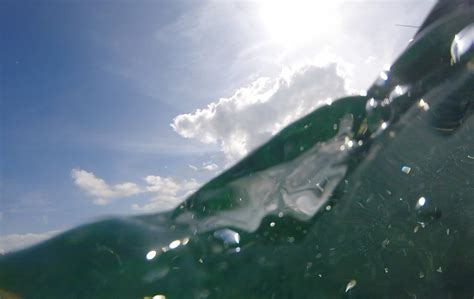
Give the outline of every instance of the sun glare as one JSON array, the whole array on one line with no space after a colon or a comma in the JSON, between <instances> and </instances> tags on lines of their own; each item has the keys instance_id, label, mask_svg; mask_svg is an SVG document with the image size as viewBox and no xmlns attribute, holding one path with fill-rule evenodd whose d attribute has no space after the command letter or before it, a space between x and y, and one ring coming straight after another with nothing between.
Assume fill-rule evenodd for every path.
<instances>
[{"instance_id":1,"label":"sun glare","mask_svg":"<svg viewBox=\"0 0 474 299\"><path fill-rule=\"evenodd\" d=\"M325 36L332 33L330 32L338 22L338 19L335 1L331 0L281 0L271 1L263 0L260 5L260 17L272 40L279 43L290 46L308 42Z\"/></svg>"},{"instance_id":2,"label":"sun glare","mask_svg":"<svg viewBox=\"0 0 474 299\"><path fill-rule=\"evenodd\" d=\"M272 1L262 0L260 7L260 16L263 23L269 33L272 40L288 46L297 45L321 38L331 33L331 32L338 23L338 19L336 5L336 1L318 0L280 0Z\"/></svg>"}]
</instances>

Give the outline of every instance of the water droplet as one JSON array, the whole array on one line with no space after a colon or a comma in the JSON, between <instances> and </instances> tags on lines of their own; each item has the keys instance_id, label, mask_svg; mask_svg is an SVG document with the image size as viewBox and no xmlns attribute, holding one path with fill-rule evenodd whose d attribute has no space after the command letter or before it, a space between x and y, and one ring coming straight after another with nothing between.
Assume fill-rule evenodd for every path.
<instances>
[{"instance_id":1,"label":"water droplet","mask_svg":"<svg viewBox=\"0 0 474 299\"><path fill-rule=\"evenodd\" d=\"M167 298L163 295L156 295L151 298L153 299L165 299Z\"/></svg>"},{"instance_id":2,"label":"water droplet","mask_svg":"<svg viewBox=\"0 0 474 299\"><path fill-rule=\"evenodd\" d=\"M346 286L345 293L346 291L346 293L357 285L357 281L355 280L351 280L351 282L350 280Z\"/></svg>"},{"instance_id":3,"label":"water droplet","mask_svg":"<svg viewBox=\"0 0 474 299\"><path fill-rule=\"evenodd\" d=\"M279 212L278 215L279 218L281 218L285 215L284 214L283 212Z\"/></svg>"},{"instance_id":4,"label":"water droplet","mask_svg":"<svg viewBox=\"0 0 474 299\"><path fill-rule=\"evenodd\" d=\"M366 108L367 110L375 108L378 106L378 102L373 98L372 98L367 101Z\"/></svg>"},{"instance_id":5,"label":"water droplet","mask_svg":"<svg viewBox=\"0 0 474 299\"><path fill-rule=\"evenodd\" d=\"M382 247L384 248L388 248L386 247L390 244L390 240L389 239L385 239L382 243Z\"/></svg>"},{"instance_id":6,"label":"water droplet","mask_svg":"<svg viewBox=\"0 0 474 299\"><path fill-rule=\"evenodd\" d=\"M422 207L426 204L426 198L424 197L420 197L417 202L416 207L418 209Z\"/></svg>"},{"instance_id":7,"label":"water droplet","mask_svg":"<svg viewBox=\"0 0 474 299\"><path fill-rule=\"evenodd\" d=\"M386 266L384 269L385 274L386 273L390 272L389 271L389 270Z\"/></svg>"},{"instance_id":8,"label":"water droplet","mask_svg":"<svg viewBox=\"0 0 474 299\"><path fill-rule=\"evenodd\" d=\"M411 167L407 166L403 166L401 169L403 173L404 172L405 174L409 174L411 171Z\"/></svg>"},{"instance_id":9,"label":"water droplet","mask_svg":"<svg viewBox=\"0 0 474 299\"><path fill-rule=\"evenodd\" d=\"M444 272L442 270L442 268L440 265L436 271L440 273Z\"/></svg>"},{"instance_id":10,"label":"water droplet","mask_svg":"<svg viewBox=\"0 0 474 299\"><path fill-rule=\"evenodd\" d=\"M174 249L181 245L181 241L179 240L175 240L173 241L169 244L169 248L172 249Z\"/></svg>"},{"instance_id":11,"label":"water droplet","mask_svg":"<svg viewBox=\"0 0 474 299\"><path fill-rule=\"evenodd\" d=\"M146 259L148 260L151 260L155 258L157 254L158 253L154 250L149 251L146 255Z\"/></svg>"},{"instance_id":12,"label":"water droplet","mask_svg":"<svg viewBox=\"0 0 474 299\"><path fill-rule=\"evenodd\" d=\"M366 103L367 119L367 124L370 131L375 132L381 129L385 129L388 127L388 123L392 117L392 109L389 101L379 101L374 98L370 98Z\"/></svg>"},{"instance_id":13,"label":"water droplet","mask_svg":"<svg viewBox=\"0 0 474 299\"><path fill-rule=\"evenodd\" d=\"M295 238L293 237L289 237L288 240L289 243L293 243L295 240Z\"/></svg>"},{"instance_id":14,"label":"water droplet","mask_svg":"<svg viewBox=\"0 0 474 299\"><path fill-rule=\"evenodd\" d=\"M388 98L390 102L403 95L406 94L409 89L409 87L405 85L397 85L390 93Z\"/></svg>"},{"instance_id":15,"label":"water droplet","mask_svg":"<svg viewBox=\"0 0 474 299\"><path fill-rule=\"evenodd\" d=\"M425 277L424 273L420 271L418 277L421 279Z\"/></svg>"},{"instance_id":16,"label":"water droplet","mask_svg":"<svg viewBox=\"0 0 474 299\"><path fill-rule=\"evenodd\" d=\"M379 75L381 79L385 81L388 80L389 76L388 78L388 72L384 71L382 71Z\"/></svg>"},{"instance_id":17,"label":"water droplet","mask_svg":"<svg viewBox=\"0 0 474 299\"><path fill-rule=\"evenodd\" d=\"M446 233L449 237L450 234L450 230L451 229L447 228Z\"/></svg>"},{"instance_id":18,"label":"water droplet","mask_svg":"<svg viewBox=\"0 0 474 299\"><path fill-rule=\"evenodd\" d=\"M327 205L325 209L327 210L325 211L330 211L332 209L331 205Z\"/></svg>"},{"instance_id":19,"label":"water droplet","mask_svg":"<svg viewBox=\"0 0 474 299\"><path fill-rule=\"evenodd\" d=\"M451 45L451 58L453 63L459 63L468 53L473 51L474 47L474 22L466 27L457 34L455 36Z\"/></svg>"},{"instance_id":20,"label":"water droplet","mask_svg":"<svg viewBox=\"0 0 474 299\"><path fill-rule=\"evenodd\" d=\"M423 99L420 99L418 103L418 107L421 109L425 111L428 111L430 108L429 104Z\"/></svg>"},{"instance_id":21,"label":"water droplet","mask_svg":"<svg viewBox=\"0 0 474 299\"><path fill-rule=\"evenodd\" d=\"M270 227L274 227L275 226L275 222L271 222L270 225Z\"/></svg>"}]
</instances>

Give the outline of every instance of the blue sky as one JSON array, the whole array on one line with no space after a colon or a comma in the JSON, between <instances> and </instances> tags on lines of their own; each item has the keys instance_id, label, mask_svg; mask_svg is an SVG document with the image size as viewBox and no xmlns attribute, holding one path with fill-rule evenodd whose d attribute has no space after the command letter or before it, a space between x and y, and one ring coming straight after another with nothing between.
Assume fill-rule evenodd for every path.
<instances>
[{"instance_id":1,"label":"blue sky","mask_svg":"<svg viewBox=\"0 0 474 299\"><path fill-rule=\"evenodd\" d=\"M221 1L2 1L0 12L2 28L0 122L0 250L11 250L82 223L106 216L158 211L170 208L199 186L239 159L288 124L326 101L367 88L385 64L392 62L406 46L415 31L394 24L419 25L434 1L283 1L277 2Z\"/></svg>"}]
</instances>

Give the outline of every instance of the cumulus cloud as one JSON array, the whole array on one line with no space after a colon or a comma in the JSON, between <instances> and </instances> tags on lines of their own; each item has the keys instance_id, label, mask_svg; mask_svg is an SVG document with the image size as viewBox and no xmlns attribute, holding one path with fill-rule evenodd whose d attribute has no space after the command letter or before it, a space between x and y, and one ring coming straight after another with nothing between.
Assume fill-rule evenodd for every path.
<instances>
[{"instance_id":1,"label":"cumulus cloud","mask_svg":"<svg viewBox=\"0 0 474 299\"><path fill-rule=\"evenodd\" d=\"M110 203L115 199L132 196L141 193L142 191L138 185L134 183L128 182L117 184L112 186L108 184L102 179L95 176L94 173L79 169L74 169L70 172L75 184L93 198L93 202L98 205L106 205Z\"/></svg>"},{"instance_id":2,"label":"cumulus cloud","mask_svg":"<svg viewBox=\"0 0 474 299\"><path fill-rule=\"evenodd\" d=\"M133 204L132 209L140 211L163 210L174 208L184 200L188 196L197 189L201 185L196 180L192 179L187 180L169 177L163 177L151 175L144 178L148 185L145 189L154 196L144 205Z\"/></svg>"},{"instance_id":3,"label":"cumulus cloud","mask_svg":"<svg viewBox=\"0 0 474 299\"><path fill-rule=\"evenodd\" d=\"M181 179L170 177L164 177L153 175L146 176L144 179L146 186L140 186L135 183L129 182L122 183L111 186L102 179L95 176L94 173L79 169L72 169L71 174L76 185L92 198L93 203L99 205L107 205L113 202L115 199L129 197L138 194L146 194L151 196L147 204L141 205L135 204L131 205L132 209L142 211L154 211L171 209L175 207L201 185L194 179ZM213 165L205 165L213 169Z\"/></svg>"},{"instance_id":4,"label":"cumulus cloud","mask_svg":"<svg viewBox=\"0 0 474 299\"><path fill-rule=\"evenodd\" d=\"M54 236L62 232L62 230L55 230L42 233L36 233L16 234L12 234L0 236L0 254L3 254L25 248L41 242Z\"/></svg>"},{"instance_id":5,"label":"cumulus cloud","mask_svg":"<svg viewBox=\"0 0 474 299\"><path fill-rule=\"evenodd\" d=\"M230 98L222 98L215 102L210 103L207 107L193 112L176 116L171 125L174 130L183 137L196 139L207 144L219 144L229 163L233 163L264 142L284 127L293 121L305 115L329 99L333 99L348 93L346 81L339 65L334 62L323 66L311 65L306 65L292 71L285 71L276 78L263 77L256 80L247 87L239 89Z\"/></svg>"}]
</instances>

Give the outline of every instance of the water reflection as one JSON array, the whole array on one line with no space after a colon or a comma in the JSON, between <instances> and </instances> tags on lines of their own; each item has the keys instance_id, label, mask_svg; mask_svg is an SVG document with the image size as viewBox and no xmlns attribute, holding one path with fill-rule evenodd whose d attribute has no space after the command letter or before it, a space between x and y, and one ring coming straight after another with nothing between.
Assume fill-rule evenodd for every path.
<instances>
[{"instance_id":1,"label":"water reflection","mask_svg":"<svg viewBox=\"0 0 474 299\"><path fill-rule=\"evenodd\" d=\"M221 229L214 232L214 237L223 241L225 243L223 244L232 245L239 244L240 240L240 236L239 233L229 229Z\"/></svg>"},{"instance_id":2,"label":"water reflection","mask_svg":"<svg viewBox=\"0 0 474 299\"><path fill-rule=\"evenodd\" d=\"M451 58L453 63L457 63L461 61L466 56L469 51L473 52L474 42L474 23L472 23L456 34L453 40L451 47Z\"/></svg>"}]
</instances>

